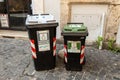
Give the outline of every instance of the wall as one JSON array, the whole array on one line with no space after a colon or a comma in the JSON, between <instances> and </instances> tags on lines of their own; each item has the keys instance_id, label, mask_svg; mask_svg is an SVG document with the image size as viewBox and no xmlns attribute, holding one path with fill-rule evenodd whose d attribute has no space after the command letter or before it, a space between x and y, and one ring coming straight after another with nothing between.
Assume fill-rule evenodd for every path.
<instances>
[{"instance_id":1,"label":"wall","mask_svg":"<svg viewBox=\"0 0 120 80\"><path fill-rule=\"evenodd\" d=\"M4 0L0 0L0 2L4 2Z\"/></svg>"},{"instance_id":2,"label":"wall","mask_svg":"<svg viewBox=\"0 0 120 80\"><path fill-rule=\"evenodd\" d=\"M72 5L71 6L71 10L70 8L71 12L70 10L71 15L70 22L84 23L84 25L88 28L89 34L89 35L86 40L87 43L91 43L91 44L97 40L98 36L103 36L103 29L104 31L103 27L105 23L104 22L106 19L106 15L105 17L106 13L107 15L108 5L104 5L94 4L93 5L89 4L74 4Z\"/></svg>"},{"instance_id":3,"label":"wall","mask_svg":"<svg viewBox=\"0 0 120 80\"><path fill-rule=\"evenodd\" d=\"M111 38L116 40L117 36L118 28L120 21L120 0L61 0L61 21L60 19L61 24L61 28L68 22L70 21L70 16L71 12L70 14L71 9L70 11L71 4L106 4L108 5L108 9L107 16L106 25L104 27L105 31L104 29L104 38L106 42L108 39L112 39Z\"/></svg>"},{"instance_id":4,"label":"wall","mask_svg":"<svg viewBox=\"0 0 120 80\"><path fill-rule=\"evenodd\" d=\"M118 34L117 32L117 37L116 44L120 46L120 26L119 24Z\"/></svg>"},{"instance_id":5,"label":"wall","mask_svg":"<svg viewBox=\"0 0 120 80\"><path fill-rule=\"evenodd\" d=\"M60 0L51 0L53 1L49 0L44 0L45 12L46 13L52 14L55 18L56 21L60 23ZM58 26L57 29L57 38L60 38L61 34L60 36L61 31L60 30L60 26Z\"/></svg>"},{"instance_id":6,"label":"wall","mask_svg":"<svg viewBox=\"0 0 120 80\"><path fill-rule=\"evenodd\" d=\"M51 0L53 1L49 0L32 0L32 7L33 11L32 9L34 15L35 14L42 14L40 13L44 14L42 13L48 14L52 14L55 18L55 19L59 24L60 22L60 0ZM61 34L60 27L61 26L58 26L57 29L57 38L60 38L61 36L61 35L60 32Z\"/></svg>"},{"instance_id":7,"label":"wall","mask_svg":"<svg viewBox=\"0 0 120 80\"><path fill-rule=\"evenodd\" d=\"M45 0L32 0L32 6L31 4L32 8L32 13L35 14L40 14L44 13L44 5L43 1Z\"/></svg>"}]
</instances>

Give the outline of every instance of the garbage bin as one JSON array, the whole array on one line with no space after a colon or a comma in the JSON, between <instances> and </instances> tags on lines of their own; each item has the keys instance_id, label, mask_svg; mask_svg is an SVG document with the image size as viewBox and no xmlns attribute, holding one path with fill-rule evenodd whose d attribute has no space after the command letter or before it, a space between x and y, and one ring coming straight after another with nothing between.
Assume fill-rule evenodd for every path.
<instances>
[{"instance_id":1,"label":"garbage bin","mask_svg":"<svg viewBox=\"0 0 120 80\"><path fill-rule=\"evenodd\" d=\"M32 55L35 67L35 68L38 72L40 70L44 70L53 69L55 67L56 53L56 28L58 25L59 24L55 22L47 23L39 23L39 20L38 23L34 23L34 25L31 21L29 24L29 19L27 19L26 22L27 24L26 25L28 32L31 45Z\"/></svg>"},{"instance_id":2,"label":"garbage bin","mask_svg":"<svg viewBox=\"0 0 120 80\"><path fill-rule=\"evenodd\" d=\"M88 32L87 27L85 27L83 23L67 23L69 24L65 25L63 29L61 34L63 35L64 41L64 58L66 70L74 70L81 71L82 69L82 65L85 64L85 57L84 55L85 51L84 53L85 49L85 44L86 36L88 36Z\"/></svg>"}]
</instances>

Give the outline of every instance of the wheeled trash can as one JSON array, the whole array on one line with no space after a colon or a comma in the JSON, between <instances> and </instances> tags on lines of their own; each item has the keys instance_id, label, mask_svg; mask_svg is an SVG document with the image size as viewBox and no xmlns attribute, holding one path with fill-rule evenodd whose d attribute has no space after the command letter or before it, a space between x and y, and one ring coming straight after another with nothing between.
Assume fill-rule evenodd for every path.
<instances>
[{"instance_id":1,"label":"wheeled trash can","mask_svg":"<svg viewBox=\"0 0 120 80\"><path fill-rule=\"evenodd\" d=\"M85 64L85 54L84 56L85 52L85 44L86 36L88 36L88 32L87 27L85 27L83 23L67 23L69 24L65 25L63 29L61 34L63 35L64 41L64 56L65 66L67 70L74 70L81 71L82 69L82 65Z\"/></svg>"},{"instance_id":2,"label":"wheeled trash can","mask_svg":"<svg viewBox=\"0 0 120 80\"><path fill-rule=\"evenodd\" d=\"M35 21L34 19L34 21L29 23L29 21L30 17L26 23L27 23L26 25L28 31L31 47L32 55L35 67L35 68L37 71L42 70L46 70L55 68L56 54L56 28L58 25L58 23L54 22L48 22L50 23L43 21L45 22L39 23L39 20L37 24ZM41 16L44 18L47 16L43 15ZM36 18L36 16L33 17ZM39 17L38 15L37 18Z\"/></svg>"}]
</instances>

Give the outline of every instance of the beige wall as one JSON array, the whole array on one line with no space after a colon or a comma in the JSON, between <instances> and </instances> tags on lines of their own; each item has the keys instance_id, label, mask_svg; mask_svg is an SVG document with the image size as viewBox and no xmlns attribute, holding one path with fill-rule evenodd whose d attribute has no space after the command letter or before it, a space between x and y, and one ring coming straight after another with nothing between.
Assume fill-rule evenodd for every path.
<instances>
[{"instance_id":1,"label":"beige wall","mask_svg":"<svg viewBox=\"0 0 120 80\"><path fill-rule=\"evenodd\" d=\"M0 2L4 2L4 0L0 0Z\"/></svg>"},{"instance_id":2,"label":"beige wall","mask_svg":"<svg viewBox=\"0 0 120 80\"><path fill-rule=\"evenodd\" d=\"M50 14L54 16L55 20L59 23L60 23L60 0L51 0L53 1L49 0L32 0L32 10L33 14L45 14L43 13L48 14ZM57 29L57 38L60 38L61 36L60 26L58 26Z\"/></svg>"},{"instance_id":3,"label":"beige wall","mask_svg":"<svg viewBox=\"0 0 120 80\"><path fill-rule=\"evenodd\" d=\"M105 31L104 29L104 37L107 42L108 39L112 39L111 38L116 40L117 36L116 36L118 32L118 28L120 21L120 0L61 0L61 18L60 22L61 24L61 28L68 22L70 21L70 17L71 15L70 10L71 12L70 8L71 10L71 4L107 4L108 6L108 11L106 15L107 17L106 25L104 27Z\"/></svg>"},{"instance_id":4,"label":"beige wall","mask_svg":"<svg viewBox=\"0 0 120 80\"><path fill-rule=\"evenodd\" d=\"M116 44L120 46L120 23L119 26L117 37Z\"/></svg>"},{"instance_id":5,"label":"beige wall","mask_svg":"<svg viewBox=\"0 0 120 80\"><path fill-rule=\"evenodd\" d=\"M60 0L51 0L53 1L49 0L44 0L44 5L45 13L47 13L52 14L57 22L60 23ZM57 29L57 38L60 38L61 36L60 26L58 26Z\"/></svg>"},{"instance_id":6,"label":"beige wall","mask_svg":"<svg viewBox=\"0 0 120 80\"><path fill-rule=\"evenodd\" d=\"M120 21L120 5L109 5L109 9L107 23L105 33L106 33L105 36L106 34L105 38L106 40L111 39L115 39L116 41L116 36L118 32L118 29Z\"/></svg>"},{"instance_id":7,"label":"beige wall","mask_svg":"<svg viewBox=\"0 0 120 80\"><path fill-rule=\"evenodd\" d=\"M108 5L104 5L94 4L95 5L87 4L74 4L72 5L71 6L71 10L70 8L71 12L70 10L71 15L70 22L84 23L84 25L88 28L89 34L89 35L86 40L87 43L92 43L97 40L98 36L103 36L101 37L105 36L103 34L103 29L104 31L103 27L105 23L103 22L106 20L106 16L105 16L107 13L108 9Z\"/></svg>"},{"instance_id":8,"label":"beige wall","mask_svg":"<svg viewBox=\"0 0 120 80\"><path fill-rule=\"evenodd\" d=\"M32 13L35 14L43 14L44 12L44 5L43 1L45 0L32 0Z\"/></svg>"}]
</instances>

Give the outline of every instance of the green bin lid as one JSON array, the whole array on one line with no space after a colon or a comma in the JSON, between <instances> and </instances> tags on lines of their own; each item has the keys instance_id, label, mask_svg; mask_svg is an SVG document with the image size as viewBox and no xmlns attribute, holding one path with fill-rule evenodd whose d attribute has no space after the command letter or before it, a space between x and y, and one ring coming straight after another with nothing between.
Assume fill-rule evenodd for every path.
<instances>
[{"instance_id":1,"label":"green bin lid","mask_svg":"<svg viewBox=\"0 0 120 80\"><path fill-rule=\"evenodd\" d=\"M78 36L83 35L87 36L88 35L88 31L86 26L82 23L69 23L65 25L62 32L62 35L71 35Z\"/></svg>"},{"instance_id":2,"label":"green bin lid","mask_svg":"<svg viewBox=\"0 0 120 80\"><path fill-rule=\"evenodd\" d=\"M64 32L86 32L87 27L83 26L85 25L81 23L79 24L80 23L75 24L77 23L73 24L68 24L64 26L63 31Z\"/></svg>"}]
</instances>

